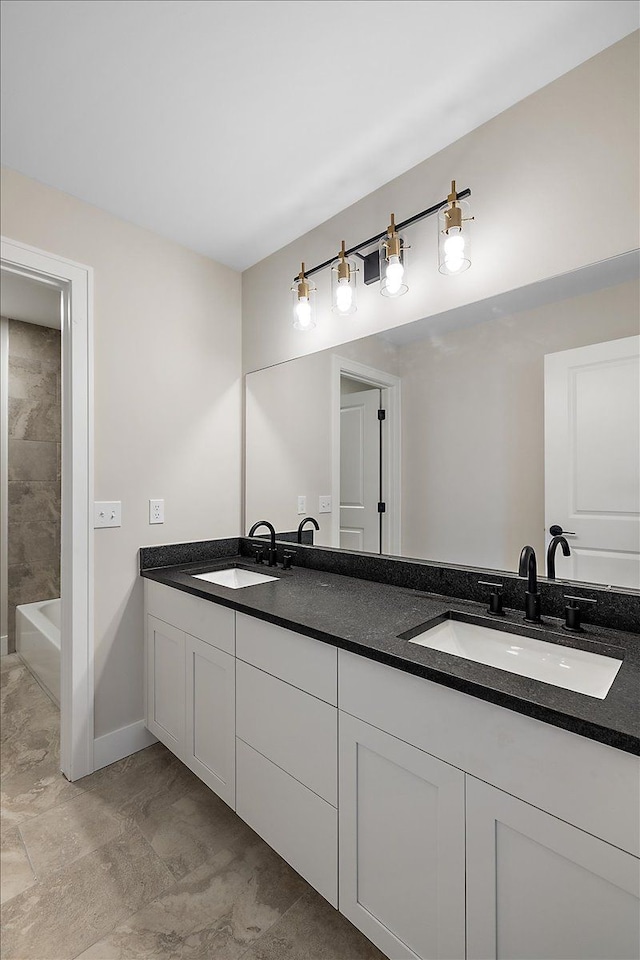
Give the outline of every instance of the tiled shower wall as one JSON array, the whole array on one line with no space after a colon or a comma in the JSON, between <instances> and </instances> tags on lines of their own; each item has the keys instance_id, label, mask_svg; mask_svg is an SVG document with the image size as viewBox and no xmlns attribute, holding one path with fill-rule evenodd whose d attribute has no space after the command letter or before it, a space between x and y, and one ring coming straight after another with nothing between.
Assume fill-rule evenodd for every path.
<instances>
[{"instance_id":1,"label":"tiled shower wall","mask_svg":"<svg viewBox=\"0 0 640 960\"><path fill-rule=\"evenodd\" d=\"M61 425L61 335L59 330L9 319L8 325L9 354L8 399L8 651L15 650L15 605L60 597L60 528L61 508L60 485Z\"/></svg>"}]
</instances>

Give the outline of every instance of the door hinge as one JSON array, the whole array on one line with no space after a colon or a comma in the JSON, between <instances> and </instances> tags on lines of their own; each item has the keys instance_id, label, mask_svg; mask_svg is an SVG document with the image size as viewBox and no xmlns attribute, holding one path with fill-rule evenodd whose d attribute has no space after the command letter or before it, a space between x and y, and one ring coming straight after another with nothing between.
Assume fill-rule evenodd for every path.
<instances>
[{"instance_id":1,"label":"door hinge","mask_svg":"<svg viewBox=\"0 0 640 960\"><path fill-rule=\"evenodd\" d=\"M383 409L379 409L378 412L378 420L383 422L386 418L386 411Z\"/></svg>"},{"instance_id":2,"label":"door hinge","mask_svg":"<svg viewBox=\"0 0 640 960\"><path fill-rule=\"evenodd\" d=\"M384 502L378 502L378 513L385 513L386 511L386 503Z\"/></svg>"}]
</instances>

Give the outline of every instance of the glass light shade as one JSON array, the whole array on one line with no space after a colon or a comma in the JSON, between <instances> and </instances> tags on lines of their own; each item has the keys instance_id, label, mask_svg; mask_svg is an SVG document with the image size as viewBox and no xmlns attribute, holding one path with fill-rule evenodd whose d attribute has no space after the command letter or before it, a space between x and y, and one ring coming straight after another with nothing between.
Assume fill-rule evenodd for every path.
<instances>
[{"instance_id":1,"label":"glass light shade","mask_svg":"<svg viewBox=\"0 0 640 960\"><path fill-rule=\"evenodd\" d=\"M469 203L465 200L459 200L455 202L462 212L462 223L460 227L450 226L446 215L451 206L447 203L441 207L438 214L438 263L439 272L448 275L458 274L469 268L471 264L471 216Z\"/></svg>"},{"instance_id":2,"label":"glass light shade","mask_svg":"<svg viewBox=\"0 0 640 960\"><path fill-rule=\"evenodd\" d=\"M306 278L302 282L296 278L291 288L292 306L292 320L294 328L301 331L307 331L313 329L316 325L316 297L317 289L313 281Z\"/></svg>"},{"instance_id":3,"label":"glass light shade","mask_svg":"<svg viewBox=\"0 0 640 960\"><path fill-rule=\"evenodd\" d=\"M346 257L343 262L340 258L333 262L331 268L331 292L332 312L342 316L351 315L357 311L356 263L353 258ZM339 269L342 263L348 267L348 277L342 275L347 271Z\"/></svg>"},{"instance_id":4,"label":"glass light shade","mask_svg":"<svg viewBox=\"0 0 640 960\"><path fill-rule=\"evenodd\" d=\"M379 249L380 277L380 291L381 295L391 298L399 297L407 292L409 288L406 282L407 276L407 248L402 237L396 234L399 240L398 253L394 255L393 248L389 248L389 237L385 236L380 242Z\"/></svg>"}]
</instances>

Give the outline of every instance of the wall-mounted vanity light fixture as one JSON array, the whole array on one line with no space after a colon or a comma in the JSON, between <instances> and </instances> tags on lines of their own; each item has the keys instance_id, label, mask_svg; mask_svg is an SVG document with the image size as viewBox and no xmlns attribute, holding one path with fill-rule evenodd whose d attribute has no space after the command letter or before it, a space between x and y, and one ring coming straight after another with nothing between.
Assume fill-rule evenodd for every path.
<instances>
[{"instance_id":1,"label":"wall-mounted vanity light fixture","mask_svg":"<svg viewBox=\"0 0 640 960\"><path fill-rule=\"evenodd\" d=\"M458 197L455 187L455 181L452 181L451 190L446 203L440 210L438 214L438 247L439 269L441 273L450 275L460 273L469 268L471 264L470 253L470 222L474 219L470 214L469 202Z\"/></svg>"},{"instance_id":2,"label":"wall-mounted vanity light fixture","mask_svg":"<svg viewBox=\"0 0 640 960\"><path fill-rule=\"evenodd\" d=\"M304 331L312 329L316 326L316 297L317 289L314 283L305 276L305 265L303 261L300 272L291 288L293 311L293 328Z\"/></svg>"},{"instance_id":3,"label":"wall-mounted vanity light fixture","mask_svg":"<svg viewBox=\"0 0 640 960\"><path fill-rule=\"evenodd\" d=\"M357 269L351 255L355 254L362 262L365 285L381 281L380 293L387 297L398 297L407 292L406 273L406 252L408 248L400 231L434 214L438 214L438 260L440 273L457 274L470 267L469 242L469 223L472 219L466 199L472 193L468 187L458 193L452 180L451 191L447 198L396 225L394 215L387 230L346 250L344 240L337 261L333 258L305 271L304 263L291 288L293 300L294 328L307 331L316 325L315 312L316 286L309 280L310 276L329 266L331 270L332 311L344 317L355 312L357 291L355 279ZM368 253L361 252L375 245L377 247Z\"/></svg>"},{"instance_id":4,"label":"wall-mounted vanity light fixture","mask_svg":"<svg viewBox=\"0 0 640 960\"><path fill-rule=\"evenodd\" d=\"M333 262L331 268L331 283L332 311L342 316L346 316L355 313L357 309L357 298L356 273L358 269L354 259L346 256L345 241L342 241L338 259Z\"/></svg>"},{"instance_id":5,"label":"wall-mounted vanity light fixture","mask_svg":"<svg viewBox=\"0 0 640 960\"><path fill-rule=\"evenodd\" d=\"M402 236L397 232L394 215L392 212L386 234L381 240L379 246L379 276L381 281L380 290L381 295L392 298L401 296L409 290L405 279L406 267L407 246Z\"/></svg>"}]
</instances>

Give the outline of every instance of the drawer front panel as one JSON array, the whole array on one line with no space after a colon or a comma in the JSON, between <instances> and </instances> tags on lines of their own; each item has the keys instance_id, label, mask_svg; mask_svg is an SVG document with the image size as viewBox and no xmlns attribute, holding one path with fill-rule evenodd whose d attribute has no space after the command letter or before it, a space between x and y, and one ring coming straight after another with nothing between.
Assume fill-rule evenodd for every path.
<instances>
[{"instance_id":1,"label":"drawer front panel","mask_svg":"<svg viewBox=\"0 0 640 960\"><path fill-rule=\"evenodd\" d=\"M204 641L231 655L235 655L234 628L235 614L233 610L153 581L146 581L146 599L148 612L164 622L178 626L183 631Z\"/></svg>"},{"instance_id":2,"label":"drawer front panel","mask_svg":"<svg viewBox=\"0 0 640 960\"><path fill-rule=\"evenodd\" d=\"M236 735L335 807L337 804L337 709L318 699L238 659L236 667Z\"/></svg>"},{"instance_id":3,"label":"drawer front panel","mask_svg":"<svg viewBox=\"0 0 640 960\"><path fill-rule=\"evenodd\" d=\"M236 620L236 655L243 660L333 705L337 704L337 648L275 625L238 613Z\"/></svg>"},{"instance_id":4,"label":"drawer front panel","mask_svg":"<svg viewBox=\"0 0 640 960\"><path fill-rule=\"evenodd\" d=\"M237 739L236 760L236 812L246 822L323 896L337 909L337 810L243 742Z\"/></svg>"}]
</instances>

